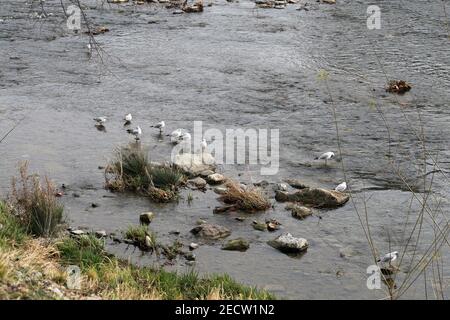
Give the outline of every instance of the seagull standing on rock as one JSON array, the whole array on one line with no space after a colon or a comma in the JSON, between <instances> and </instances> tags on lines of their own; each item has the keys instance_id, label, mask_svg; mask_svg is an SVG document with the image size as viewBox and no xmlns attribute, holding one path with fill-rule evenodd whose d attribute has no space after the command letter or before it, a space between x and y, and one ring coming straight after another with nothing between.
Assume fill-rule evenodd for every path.
<instances>
[{"instance_id":1,"label":"seagull standing on rock","mask_svg":"<svg viewBox=\"0 0 450 320\"><path fill-rule=\"evenodd\" d=\"M335 191L342 192L343 192L347 189L347 185L345 181L344 181L335 188Z\"/></svg>"},{"instance_id":2,"label":"seagull standing on rock","mask_svg":"<svg viewBox=\"0 0 450 320\"><path fill-rule=\"evenodd\" d=\"M398 251L393 251L395 252L388 253L378 259L377 262L385 263L389 263L390 264L397 259L399 254Z\"/></svg>"},{"instance_id":3,"label":"seagull standing on rock","mask_svg":"<svg viewBox=\"0 0 450 320\"><path fill-rule=\"evenodd\" d=\"M333 159L335 156L334 152L328 151L330 152L326 152L321 155L320 156L315 158L314 160L325 160L325 165L327 165L327 160Z\"/></svg>"},{"instance_id":4,"label":"seagull standing on rock","mask_svg":"<svg viewBox=\"0 0 450 320\"><path fill-rule=\"evenodd\" d=\"M142 135L142 131L140 127L138 125L137 127L133 129L129 129L126 131L130 134L134 135L136 140L136 141L140 140L140 136Z\"/></svg>"},{"instance_id":5,"label":"seagull standing on rock","mask_svg":"<svg viewBox=\"0 0 450 320\"><path fill-rule=\"evenodd\" d=\"M158 128L160 133L161 134L165 126L165 122L163 121L162 121L158 123L154 126L151 127Z\"/></svg>"}]
</instances>

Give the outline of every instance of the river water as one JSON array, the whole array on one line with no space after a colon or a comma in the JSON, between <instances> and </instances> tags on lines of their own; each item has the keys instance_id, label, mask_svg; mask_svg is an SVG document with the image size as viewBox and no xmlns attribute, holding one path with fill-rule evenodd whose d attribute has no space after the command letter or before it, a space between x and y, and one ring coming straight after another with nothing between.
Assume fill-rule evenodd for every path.
<instances>
[{"instance_id":1,"label":"river water","mask_svg":"<svg viewBox=\"0 0 450 320\"><path fill-rule=\"evenodd\" d=\"M428 161L427 171L431 171L435 156L440 169L450 172L449 151L450 54L448 20L444 8L445 1L377 1L381 11L381 30L369 30L366 25L367 1L339 1L338 6L311 2L309 11L297 11L298 5L290 5L284 10L256 9L252 1L216 1L202 13L177 15L160 5L113 5L87 0L86 14L93 24L108 27L111 31L95 37L102 49L102 61L95 52L90 59L87 53L88 37L68 31L59 1L45 1L47 16L39 18L42 9L36 2L2 0L0 7L0 136L20 120L19 125L0 146L0 193L5 197L19 161L29 160L31 169L49 175L59 184L64 183L70 191L62 198L70 225L117 233L136 222L140 212L154 211L157 217L151 226L160 241L169 243L177 238L170 231L179 230L182 243L197 241L189 232L199 218L232 228L232 237L246 237L252 244L246 253L220 251L221 242L207 243L195 251L197 258L194 268L201 273L227 273L241 282L270 290L280 297L294 299L385 298L385 290L368 290L366 268L374 262L355 208L364 215L363 195L366 202L372 237L379 253L403 249L405 244L404 228L412 195L406 183L423 199L423 161ZM188 190L182 192L183 199L177 204L157 205L138 197L110 193L104 190L104 178L99 166L104 166L115 147L131 142L120 119L130 111L143 130L142 143L149 146L151 160L169 160L172 147L166 139L160 140L150 125L165 119L168 132L180 127L192 130L194 121L202 121L204 128L280 129L280 167L277 175L260 177L258 166L224 165L219 170L245 184L264 179L276 183L285 178L298 178L313 186L333 188L346 177L356 200L334 210L317 212L323 218L312 217L302 221L294 220L280 203L267 212L250 216L242 223L233 218L239 214L213 215L212 209L219 204L213 191L193 192L194 200L190 204L186 201ZM250 227L252 219L276 218L282 225L282 231L308 239L311 247L301 258L288 257L266 244L279 233L259 232ZM441 227L449 217L447 174L437 173L434 177L429 205L440 212L435 220ZM108 250L142 265L158 264L153 257L123 245L108 244ZM387 79L405 79L413 85L412 91L402 96L387 94L384 89ZM423 298L426 283L429 298L434 298L431 273L425 283L421 276L404 297ZM321 152L331 150L339 153L335 123L338 127L342 154L327 167L311 160ZM427 247L435 236L432 220L426 217L418 246L419 251ZM443 245L440 263L448 296L449 246ZM105 133L94 129L92 118L100 115L108 116ZM412 217L406 224L406 230L412 230L418 210L417 200L412 202ZM183 272L192 269L180 258L172 268ZM418 137L424 134L427 150L425 155ZM80 198L71 197L72 192L80 193ZM93 201L101 206L92 209ZM343 248L348 256L339 255ZM398 278L406 276L403 269ZM414 250L409 247L406 257Z\"/></svg>"}]
</instances>

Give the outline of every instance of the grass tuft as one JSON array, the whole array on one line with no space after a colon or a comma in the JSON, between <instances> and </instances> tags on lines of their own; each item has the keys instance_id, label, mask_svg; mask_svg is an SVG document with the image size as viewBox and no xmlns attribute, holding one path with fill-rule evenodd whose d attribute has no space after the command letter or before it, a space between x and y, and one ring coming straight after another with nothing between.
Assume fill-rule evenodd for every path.
<instances>
[{"instance_id":1,"label":"grass tuft","mask_svg":"<svg viewBox=\"0 0 450 320\"><path fill-rule=\"evenodd\" d=\"M142 250L150 250L152 251L156 249L157 245L156 239L156 235L152 232L148 230L147 226L129 226L125 233L125 238L131 241Z\"/></svg>"},{"instance_id":2,"label":"grass tuft","mask_svg":"<svg viewBox=\"0 0 450 320\"><path fill-rule=\"evenodd\" d=\"M114 160L106 167L105 172L106 187L111 190L118 191L130 191L139 193L148 196L153 202L163 203L172 201L178 198L178 187L185 182L186 178L179 169L171 165L154 165L149 160L146 152L139 146L131 145L129 146L120 148L116 150Z\"/></svg>"},{"instance_id":3,"label":"grass tuft","mask_svg":"<svg viewBox=\"0 0 450 320\"><path fill-rule=\"evenodd\" d=\"M56 190L54 186L47 176L42 179L37 175L28 175L28 163L24 162L19 169L19 178L13 178L12 185L11 203L14 208L16 216L19 218L21 224L25 226L28 232L36 236L41 236L48 237L53 236L56 232L63 219L63 214L64 208L57 200L55 196Z\"/></svg>"}]
</instances>

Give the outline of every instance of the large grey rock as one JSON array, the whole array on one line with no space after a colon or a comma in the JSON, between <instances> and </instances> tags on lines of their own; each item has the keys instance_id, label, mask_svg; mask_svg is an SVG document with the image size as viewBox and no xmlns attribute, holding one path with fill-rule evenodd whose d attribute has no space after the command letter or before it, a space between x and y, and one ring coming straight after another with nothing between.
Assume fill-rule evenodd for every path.
<instances>
[{"instance_id":1,"label":"large grey rock","mask_svg":"<svg viewBox=\"0 0 450 320\"><path fill-rule=\"evenodd\" d=\"M344 204L349 200L349 196L345 194L333 190L329 190L318 188L307 188L291 193L281 191L277 191L275 198L277 201L284 202L299 202L305 205L314 207L319 208L335 208L340 206Z\"/></svg>"},{"instance_id":2,"label":"large grey rock","mask_svg":"<svg viewBox=\"0 0 450 320\"><path fill-rule=\"evenodd\" d=\"M213 156L209 153L195 154L185 153L183 154L176 155L174 160L174 164L191 176L197 176L201 173L207 170L215 171L215 160Z\"/></svg>"},{"instance_id":3,"label":"large grey rock","mask_svg":"<svg viewBox=\"0 0 450 320\"><path fill-rule=\"evenodd\" d=\"M274 239L268 242L271 246L279 250L284 253L299 253L305 251L308 247L308 243L306 239L293 237L290 233L285 233Z\"/></svg>"},{"instance_id":4,"label":"large grey rock","mask_svg":"<svg viewBox=\"0 0 450 320\"><path fill-rule=\"evenodd\" d=\"M231 233L231 231L227 228L222 226L206 223L204 223L192 229L191 232L195 235L209 239L218 239L228 237Z\"/></svg>"}]
</instances>

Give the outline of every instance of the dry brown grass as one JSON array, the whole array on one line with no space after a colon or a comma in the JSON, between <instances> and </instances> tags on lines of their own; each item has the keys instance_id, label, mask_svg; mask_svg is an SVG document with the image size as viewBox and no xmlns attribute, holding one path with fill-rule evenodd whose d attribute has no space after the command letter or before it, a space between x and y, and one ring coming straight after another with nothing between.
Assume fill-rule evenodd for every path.
<instances>
[{"instance_id":1,"label":"dry brown grass","mask_svg":"<svg viewBox=\"0 0 450 320\"><path fill-rule=\"evenodd\" d=\"M14 247L0 246L0 299L26 298L35 299L43 299L56 298L50 288L55 287L60 287L59 281L64 278L64 274L63 270L58 263L58 252L56 248L42 239L29 239L17 248Z\"/></svg>"},{"instance_id":2,"label":"dry brown grass","mask_svg":"<svg viewBox=\"0 0 450 320\"><path fill-rule=\"evenodd\" d=\"M63 218L63 206L57 200L55 196L56 190L53 184L46 175L41 179L37 174L28 175L28 162L23 162L19 168L19 178L12 178L12 191L10 197L10 202L21 222L31 234L38 236L50 236L54 235Z\"/></svg>"},{"instance_id":3,"label":"dry brown grass","mask_svg":"<svg viewBox=\"0 0 450 320\"><path fill-rule=\"evenodd\" d=\"M245 211L258 211L265 210L271 207L271 205L267 197L261 189L254 187L242 188L237 182L229 180L226 184L227 190L219 199L228 204L234 204L237 209Z\"/></svg>"}]
</instances>

